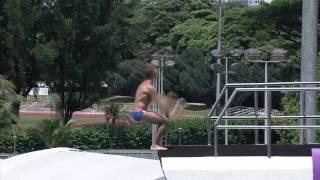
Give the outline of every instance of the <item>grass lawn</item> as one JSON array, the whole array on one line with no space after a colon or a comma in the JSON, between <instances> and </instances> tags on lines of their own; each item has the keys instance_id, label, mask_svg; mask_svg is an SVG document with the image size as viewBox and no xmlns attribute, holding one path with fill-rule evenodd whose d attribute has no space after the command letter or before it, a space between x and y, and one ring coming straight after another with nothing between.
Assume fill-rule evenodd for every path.
<instances>
[{"instance_id":1,"label":"grass lawn","mask_svg":"<svg viewBox=\"0 0 320 180\"><path fill-rule=\"evenodd\" d=\"M24 129L35 127L44 119L50 119L50 116L49 118L41 117L21 117L21 118L18 122L18 126ZM183 116L186 118L206 118L209 111L209 109L204 109L206 110L196 110L198 111L192 110L184 110L183 112ZM84 118L82 119L75 119L73 120L74 126L80 126L84 124L106 123L104 122L107 122L103 119L94 119Z\"/></svg>"},{"instance_id":2,"label":"grass lawn","mask_svg":"<svg viewBox=\"0 0 320 180\"><path fill-rule=\"evenodd\" d=\"M18 126L24 129L35 127L44 119L42 118L38 118L32 117L34 118L22 118L18 120Z\"/></svg>"},{"instance_id":3,"label":"grass lawn","mask_svg":"<svg viewBox=\"0 0 320 180\"><path fill-rule=\"evenodd\" d=\"M210 110L211 109L207 109L203 110L195 110L197 111L193 110L184 110L183 113L184 117L188 117L193 118L191 117L198 118L206 118Z\"/></svg>"},{"instance_id":4,"label":"grass lawn","mask_svg":"<svg viewBox=\"0 0 320 180\"><path fill-rule=\"evenodd\" d=\"M24 129L32 128L33 127L37 127L37 125L39 125L44 118L37 118L34 117L30 118L21 118L18 122L18 126ZM100 123L104 123L107 121L100 119L75 119L77 120L73 120L74 126L76 126L84 124L91 124Z\"/></svg>"}]
</instances>

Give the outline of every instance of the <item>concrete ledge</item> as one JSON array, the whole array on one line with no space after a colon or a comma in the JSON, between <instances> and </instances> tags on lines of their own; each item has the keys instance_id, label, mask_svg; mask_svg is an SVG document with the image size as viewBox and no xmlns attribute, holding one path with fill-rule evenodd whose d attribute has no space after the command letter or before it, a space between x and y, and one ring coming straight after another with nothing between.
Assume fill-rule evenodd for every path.
<instances>
[{"instance_id":1,"label":"concrete ledge","mask_svg":"<svg viewBox=\"0 0 320 180\"><path fill-rule=\"evenodd\" d=\"M153 151L144 149L139 150L141 149L103 149L99 150L88 150L88 152L92 152L105 154L118 155L134 157L148 159L153 159L157 160L159 159L157 151Z\"/></svg>"}]
</instances>

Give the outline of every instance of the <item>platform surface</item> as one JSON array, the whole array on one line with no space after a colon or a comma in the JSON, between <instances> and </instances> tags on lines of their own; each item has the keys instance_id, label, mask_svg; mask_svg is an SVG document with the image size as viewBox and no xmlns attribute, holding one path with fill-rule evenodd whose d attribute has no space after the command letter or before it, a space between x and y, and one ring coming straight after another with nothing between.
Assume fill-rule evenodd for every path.
<instances>
[{"instance_id":1,"label":"platform surface","mask_svg":"<svg viewBox=\"0 0 320 180\"><path fill-rule=\"evenodd\" d=\"M154 160L114 155L110 155L87 152L81 152L75 149L63 148L55 148L53 149L49 149L18 155L4 160L0 160L0 180L107 180L105 179L120 180L128 179L137 180L163 180L164 176L159 160Z\"/></svg>"},{"instance_id":2,"label":"platform surface","mask_svg":"<svg viewBox=\"0 0 320 180\"><path fill-rule=\"evenodd\" d=\"M172 157L165 157L161 159L163 169L168 180L240 180L312 180L313 175L312 172L312 157L274 157L270 158L264 157L256 157L252 156L248 157L228 157L180 157L176 158Z\"/></svg>"},{"instance_id":3,"label":"platform surface","mask_svg":"<svg viewBox=\"0 0 320 180\"><path fill-rule=\"evenodd\" d=\"M183 146L169 146L169 151L163 151L159 152L159 157L195 157L214 156L214 147L205 145L187 145ZM218 145L218 155L221 156L267 156L267 145L262 145L240 144L234 144L230 145ZM314 144L310 145L271 145L271 152L272 156L311 156L311 148L320 148L320 144Z\"/></svg>"}]
</instances>

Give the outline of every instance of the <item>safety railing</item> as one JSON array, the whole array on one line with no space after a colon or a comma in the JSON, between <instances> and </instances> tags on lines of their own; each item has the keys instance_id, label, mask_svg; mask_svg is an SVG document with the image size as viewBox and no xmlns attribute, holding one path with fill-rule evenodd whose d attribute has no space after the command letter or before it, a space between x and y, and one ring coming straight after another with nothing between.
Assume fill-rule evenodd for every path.
<instances>
[{"instance_id":1,"label":"safety railing","mask_svg":"<svg viewBox=\"0 0 320 180\"><path fill-rule=\"evenodd\" d=\"M306 107L305 102L305 91L320 91L320 87L305 87L303 86L311 85L316 86L320 85L320 82L282 82L280 83L249 83L229 84L225 85L215 103L211 109L208 115L208 145L211 145L211 135L212 126L211 124L212 120L217 119L213 125L214 139L214 150L215 155L218 155L217 146L217 130L220 129L265 129L267 132L267 139L268 157L271 157L271 129L307 129L320 128L320 126L316 125L305 125L306 119L309 118L320 118L320 116L316 115L306 115L305 111ZM263 116L229 116L225 115L225 113L237 94L237 93L242 92L258 92L260 91L266 92L267 98L267 114ZM302 93L302 115L286 116L271 116L271 93L274 91L297 91ZM267 123L264 125L218 125L222 119L266 119ZM271 125L271 118L278 119L294 118L303 119L304 123L303 125L290 125L283 126L275 125ZM212 113L217 109L219 102L228 88L235 87L234 91L228 99L227 99L226 103L221 111L218 116L212 116ZM299 86L301 87L276 87L279 86ZM259 88L259 86L263 86L263 88Z\"/></svg>"}]
</instances>

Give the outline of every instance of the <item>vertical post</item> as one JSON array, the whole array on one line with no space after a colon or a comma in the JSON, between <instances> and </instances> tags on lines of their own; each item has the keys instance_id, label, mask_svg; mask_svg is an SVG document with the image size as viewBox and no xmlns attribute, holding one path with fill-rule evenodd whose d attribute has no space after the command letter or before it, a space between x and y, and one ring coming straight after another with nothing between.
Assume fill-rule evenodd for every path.
<instances>
[{"instance_id":1,"label":"vertical post","mask_svg":"<svg viewBox=\"0 0 320 180\"><path fill-rule=\"evenodd\" d=\"M228 57L226 57L225 60L225 84L228 84L228 73L229 75L228 70ZM225 145L228 145L228 129L225 129ZM228 87L226 88L225 97L225 105L227 104L228 100ZM225 124L227 127L228 123L228 119L225 119ZM226 110L226 115L228 115L227 112Z\"/></svg>"},{"instance_id":2,"label":"vertical post","mask_svg":"<svg viewBox=\"0 0 320 180\"><path fill-rule=\"evenodd\" d=\"M317 29L318 21L318 0L303 0L302 3L302 29L301 52L301 81L305 82L310 81L316 81L317 70L317 66L318 44L318 33ZM306 104L308 105L306 108L306 115L314 115L316 112L316 92L312 91L306 93ZM307 129L307 143L316 143L316 133L315 129ZM316 123L315 119L307 118L307 125L315 125Z\"/></svg>"},{"instance_id":3,"label":"vertical post","mask_svg":"<svg viewBox=\"0 0 320 180\"><path fill-rule=\"evenodd\" d=\"M267 106L268 116L267 114L268 118L267 123L268 128L267 135L267 147L268 147L267 149L268 157L271 158L271 139L272 141L271 135L272 131L271 133L271 125L272 121L271 116L271 107L272 109L271 102L272 104L271 99L271 91L268 91L267 94Z\"/></svg>"},{"instance_id":4,"label":"vertical post","mask_svg":"<svg viewBox=\"0 0 320 180\"><path fill-rule=\"evenodd\" d=\"M152 124L152 143L155 142L155 135L157 130L157 126L156 124ZM153 80L153 86L156 87L154 88L158 90L158 77L155 77ZM158 106L154 101L152 105L153 112L157 112L158 110ZM158 70L159 72L159 67Z\"/></svg>"},{"instance_id":5,"label":"vertical post","mask_svg":"<svg viewBox=\"0 0 320 180\"><path fill-rule=\"evenodd\" d=\"M52 98L52 94L51 85L50 87L50 118L52 121L52 114L53 108L52 110L53 105Z\"/></svg>"},{"instance_id":6,"label":"vertical post","mask_svg":"<svg viewBox=\"0 0 320 180\"><path fill-rule=\"evenodd\" d=\"M15 133L15 130L12 131L14 131L13 140L13 154L16 154L17 153L16 149L17 143L17 137Z\"/></svg>"},{"instance_id":7,"label":"vertical post","mask_svg":"<svg viewBox=\"0 0 320 180\"><path fill-rule=\"evenodd\" d=\"M161 74L162 68L163 56L161 56L161 59L158 59L158 64L157 68L158 74L153 80L153 85L157 91L159 96L161 96ZM152 124L152 142L156 141L155 140L155 137L158 126L156 124ZM159 108L158 103L157 105L154 101L153 103L153 111L155 112L159 112Z\"/></svg>"},{"instance_id":8,"label":"vertical post","mask_svg":"<svg viewBox=\"0 0 320 180\"><path fill-rule=\"evenodd\" d=\"M214 124L214 129L213 127L214 135L214 156L218 156L218 152L217 148L218 142L218 134L217 130L218 132L217 125Z\"/></svg>"},{"instance_id":9,"label":"vertical post","mask_svg":"<svg viewBox=\"0 0 320 180\"><path fill-rule=\"evenodd\" d=\"M207 145L210 146L212 145L212 141L211 136L212 136L211 129L212 131L211 127L211 123L212 125L210 117L208 117L207 126Z\"/></svg>"},{"instance_id":10,"label":"vertical post","mask_svg":"<svg viewBox=\"0 0 320 180\"><path fill-rule=\"evenodd\" d=\"M159 93L160 91L160 95L162 98L164 94L163 85L163 73L164 63L164 59L162 56L161 60L160 71L160 86L159 91L160 89Z\"/></svg>"},{"instance_id":11,"label":"vertical post","mask_svg":"<svg viewBox=\"0 0 320 180\"><path fill-rule=\"evenodd\" d=\"M268 97L268 92L266 91L264 91L264 105L265 115L268 115L268 109L267 111L268 103L268 99L267 95ZM263 62L265 63L265 67L264 72L265 83L268 83L268 62ZM267 132L265 128L264 131L264 144L267 144ZM264 124L267 125L268 121L267 123L267 119L266 118ZM269 86L265 86L266 89Z\"/></svg>"},{"instance_id":12,"label":"vertical post","mask_svg":"<svg viewBox=\"0 0 320 180\"><path fill-rule=\"evenodd\" d=\"M217 40L218 38L217 47L218 45L217 49L221 52L221 37L222 21L222 2L223 1L219 0L219 4L218 17L218 36ZM221 75L218 71L217 75L216 90L216 100L219 97L220 93L221 76ZM216 113L218 116L219 110L219 103L217 107ZM221 58L218 58L217 61L217 63L221 64Z\"/></svg>"},{"instance_id":13,"label":"vertical post","mask_svg":"<svg viewBox=\"0 0 320 180\"><path fill-rule=\"evenodd\" d=\"M182 144L181 140L182 134L182 128L178 128L178 142L180 146Z\"/></svg>"},{"instance_id":14,"label":"vertical post","mask_svg":"<svg viewBox=\"0 0 320 180\"><path fill-rule=\"evenodd\" d=\"M301 90L300 93L300 103L301 101L300 109L300 113L301 113L303 117L301 121L300 122L301 125L306 125L306 94L304 90ZM300 144L306 144L306 129L301 129L300 132Z\"/></svg>"},{"instance_id":15,"label":"vertical post","mask_svg":"<svg viewBox=\"0 0 320 180\"><path fill-rule=\"evenodd\" d=\"M258 125L258 118L257 120L258 114L258 93L256 90L254 93L254 110L256 118L255 121L255 125ZM256 129L254 130L255 140L255 144L259 144L259 133L258 129Z\"/></svg>"}]
</instances>

